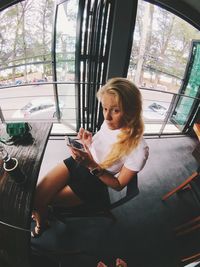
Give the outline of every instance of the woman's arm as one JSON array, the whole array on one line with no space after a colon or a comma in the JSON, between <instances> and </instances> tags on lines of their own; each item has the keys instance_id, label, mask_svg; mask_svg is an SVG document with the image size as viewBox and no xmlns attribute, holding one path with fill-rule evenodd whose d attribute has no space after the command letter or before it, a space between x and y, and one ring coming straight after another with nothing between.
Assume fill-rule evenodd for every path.
<instances>
[{"instance_id":1,"label":"woman's arm","mask_svg":"<svg viewBox=\"0 0 200 267\"><path fill-rule=\"evenodd\" d=\"M133 171L123 166L117 178L109 172L107 170L101 169L101 167L94 160L87 146L85 144L85 151L81 151L78 149L74 148L70 148L72 157L78 162L83 165L87 167L90 171L92 174L94 170L94 173L94 175L98 176L100 180L108 186L118 191L122 190L129 182L137 172L138 171ZM96 175L95 170L99 170L99 171Z\"/></svg>"},{"instance_id":2,"label":"woman's arm","mask_svg":"<svg viewBox=\"0 0 200 267\"><path fill-rule=\"evenodd\" d=\"M138 172L127 169L125 166L123 166L118 177L117 178L107 171L105 170L102 171L98 177L103 182L108 186L112 188L117 191L121 191L131 180L137 173Z\"/></svg>"}]
</instances>

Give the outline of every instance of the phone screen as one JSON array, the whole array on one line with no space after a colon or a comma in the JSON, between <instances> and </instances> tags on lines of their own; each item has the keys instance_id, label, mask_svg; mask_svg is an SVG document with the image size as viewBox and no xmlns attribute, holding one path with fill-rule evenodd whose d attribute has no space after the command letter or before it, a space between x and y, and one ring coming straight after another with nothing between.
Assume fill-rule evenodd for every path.
<instances>
[{"instance_id":1,"label":"phone screen","mask_svg":"<svg viewBox=\"0 0 200 267\"><path fill-rule=\"evenodd\" d=\"M74 139L69 137L67 137L67 144L75 148L79 149L84 150L84 148L83 144L82 144Z\"/></svg>"}]
</instances>

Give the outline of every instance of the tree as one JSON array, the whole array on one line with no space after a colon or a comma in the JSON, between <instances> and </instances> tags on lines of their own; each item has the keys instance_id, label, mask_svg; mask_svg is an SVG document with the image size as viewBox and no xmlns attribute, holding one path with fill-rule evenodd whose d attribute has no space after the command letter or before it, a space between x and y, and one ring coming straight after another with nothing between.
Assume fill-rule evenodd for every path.
<instances>
[{"instance_id":1,"label":"tree","mask_svg":"<svg viewBox=\"0 0 200 267\"><path fill-rule=\"evenodd\" d=\"M52 34L53 14L53 6L54 8L53 2L54 4L53 0L43 0L38 3L38 6L37 11L39 15L39 20L38 27L39 33L41 36L41 50L42 60L45 62L47 59L47 54L49 54L51 50L51 46L52 40L51 41ZM47 68L46 69L46 64L43 64L43 73L44 77L46 76Z\"/></svg>"},{"instance_id":2,"label":"tree","mask_svg":"<svg viewBox=\"0 0 200 267\"><path fill-rule=\"evenodd\" d=\"M34 62L38 57L42 61L50 60L51 43L52 35L53 10L54 6L54 0L45 0L41 1L35 0L26 0L15 5L7 9L0 13L0 61L1 67L5 68L12 65L12 80L14 81L16 76L17 66L23 64L24 68L24 79L27 80L27 63ZM46 72L46 66L44 63L44 76Z\"/></svg>"},{"instance_id":3,"label":"tree","mask_svg":"<svg viewBox=\"0 0 200 267\"><path fill-rule=\"evenodd\" d=\"M141 84L143 80L143 73L145 69L154 76L154 80L150 80L156 87L159 82L161 73L164 73L171 76L174 81L175 82L183 77L187 61L192 39L200 39L199 31L183 20L165 10L150 4L139 0L136 21L136 26L134 30L134 39L130 61L129 71L132 73L135 68L135 81L137 84Z\"/></svg>"},{"instance_id":4,"label":"tree","mask_svg":"<svg viewBox=\"0 0 200 267\"><path fill-rule=\"evenodd\" d=\"M139 50L138 61L136 66L135 81L136 85L139 85L140 83L142 69L144 61L144 59L147 43L148 37L148 33L150 22L150 4L146 4L145 7L142 23L142 30L140 42L139 46Z\"/></svg>"},{"instance_id":5,"label":"tree","mask_svg":"<svg viewBox=\"0 0 200 267\"><path fill-rule=\"evenodd\" d=\"M21 2L19 3L21 8L21 22L20 20L21 26L21 30L22 28L21 35L22 46L24 61L24 79L27 83L27 49L26 32L26 15L29 9L30 11L31 7L31 1L29 0L25 0L27 1Z\"/></svg>"}]
</instances>

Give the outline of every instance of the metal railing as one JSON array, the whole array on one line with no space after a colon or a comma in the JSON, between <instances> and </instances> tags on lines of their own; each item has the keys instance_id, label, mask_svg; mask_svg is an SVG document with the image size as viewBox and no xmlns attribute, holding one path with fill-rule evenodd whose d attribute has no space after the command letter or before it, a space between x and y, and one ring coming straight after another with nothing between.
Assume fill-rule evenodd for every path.
<instances>
[{"instance_id":1,"label":"metal railing","mask_svg":"<svg viewBox=\"0 0 200 267\"><path fill-rule=\"evenodd\" d=\"M61 130L60 126L55 132L57 134L63 134L63 131L76 132L77 128L77 107L75 103L76 101L76 82L43 82L41 83L33 83L8 86L4 86L0 88L0 106L6 121L44 121L52 121L54 124L67 126L67 129ZM143 97L143 110L145 126L145 135L159 135L157 136L172 134L182 134L182 132L171 120L172 116L176 113L175 110L177 104L180 97L190 99L196 103L200 103L199 98L195 98L190 96L186 96L178 93L163 91L150 88L141 87L140 89ZM57 84L57 92L54 91L54 84ZM57 111L58 109L61 115L59 119ZM33 105L31 110L30 103ZM190 118L191 122L192 124L192 118ZM87 116L88 119L91 116Z\"/></svg>"}]
</instances>

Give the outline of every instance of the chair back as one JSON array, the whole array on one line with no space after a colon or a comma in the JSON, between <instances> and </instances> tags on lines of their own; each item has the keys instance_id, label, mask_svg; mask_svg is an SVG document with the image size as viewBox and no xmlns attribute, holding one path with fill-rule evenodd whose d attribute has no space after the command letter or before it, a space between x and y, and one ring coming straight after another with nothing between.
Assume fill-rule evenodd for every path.
<instances>
[{"instance_id":1,"label":"chair back","mask_svg":"<svg viewBox=\"0 0 200 267\"><path fill-rule=\"evenodd\" d=\"M126 195L122 198L119 200L115 202L110 205L110 209L112 209L117 207L127 202L139 194L138 181L138 175L136 174L131 180L126 187L127 188L126 193Z\"/></svg>"},{"instance_id":2,"label":"chair back","mask_svg":"<svg viewBox=\"0 0 200 267\"><path fill-rule=\"evenodd\" d=\"M136 174L131 180L128 184L127 187L127 197L130 196L132 196L139 193L138 182L138 175Z\"/></svg>"}]
</instances>

